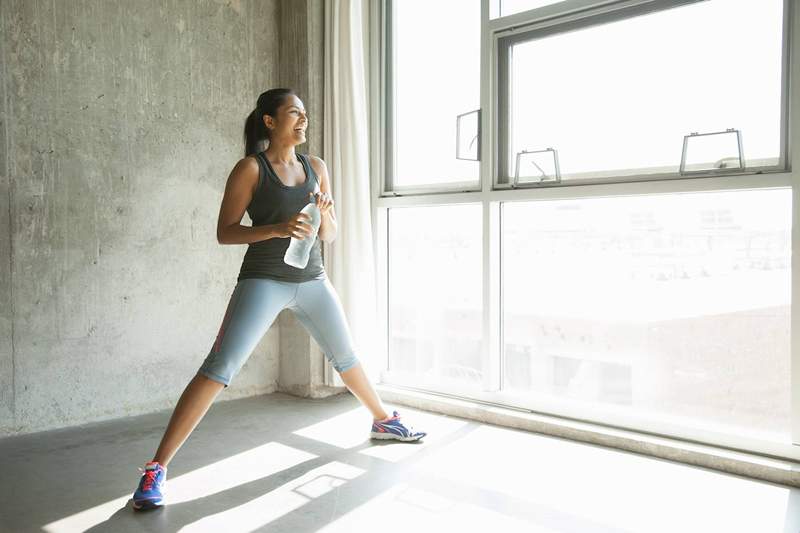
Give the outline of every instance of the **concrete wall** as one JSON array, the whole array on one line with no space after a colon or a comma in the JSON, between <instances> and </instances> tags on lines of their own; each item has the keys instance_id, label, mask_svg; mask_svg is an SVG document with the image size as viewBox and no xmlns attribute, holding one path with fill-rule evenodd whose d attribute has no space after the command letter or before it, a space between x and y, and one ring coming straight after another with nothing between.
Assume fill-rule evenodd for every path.
<instances>
[{"instance_id":1,"label":"concrete wall","mask_svg":"<svg viewBox=\"0 0 800 533\"><path fill-rule=\"evenodd\" d=\"M242 154L242 124L261 90L286 84L291 68L282 75L280 65L295 59L281 54L281 24L296 7L288 0L153 0L138 2L4 0L0 5L2 86L0 176L0 435L25 433L172 407L214 343L246 247L217 245L214 230L227 175ZM278 386L280 336L276 322L220 400L274 391ZM317 125L308 131L319 148L297 147L299 152L321 153L321 87L315 97L303 99ZM298 2L296 16L305 17L309 8L321 14L322 0ZM306 332L298 332L292 343L309 343ZM322 33L303 37L320 47ZM320 81L305 79L306 88Z\"/></svg>"}]
</instances>

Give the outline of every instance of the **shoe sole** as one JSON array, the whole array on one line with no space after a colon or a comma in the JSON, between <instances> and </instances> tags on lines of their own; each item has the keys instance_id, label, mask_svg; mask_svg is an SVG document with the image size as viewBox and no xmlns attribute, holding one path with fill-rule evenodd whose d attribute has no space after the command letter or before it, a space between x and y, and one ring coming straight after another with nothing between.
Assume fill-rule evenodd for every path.
<instances>
[{"instance_id":1,"label":"shoe sole","mask_svg":"<svg viewBox=\"0 0 800 533\"><path fill-rule=\"evenodd\" d=\"M371 432L369 436L373 439L386 440L398 440L407 442L419 440L425 436L418 436L402 437L396 434L387 432L388 433L383 433Z\"/></svg>"},{"instance_id":2,"label":"shoe sole","mask_svg":"<svg viewBox=\"0 0 800 533\"><path fill-rule=\"evenodd\" d=\"M134 501L133 504L133 508L136 510L145 510L157 508L163 506L163 500L156 500L158 501L150 500L142 500L138 502Z\"/></svg>"}]
</instances>

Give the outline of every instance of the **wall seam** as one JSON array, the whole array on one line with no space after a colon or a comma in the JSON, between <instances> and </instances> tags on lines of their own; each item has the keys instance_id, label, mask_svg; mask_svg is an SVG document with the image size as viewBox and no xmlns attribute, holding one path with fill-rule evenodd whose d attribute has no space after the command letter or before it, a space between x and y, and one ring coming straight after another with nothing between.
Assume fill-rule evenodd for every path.
<instances>
[{"instance_id":1,"label":"wall seam","mask_svg":"<svg viewBox=\"0 0 800 533\"><path fill-rule=\"evenodd\" d=\"M8 211L9 256L8 262L9 281L10 323L11 333L10 337L11 345L11 406L13 426L17 428L16 393L16 380L14 334L14 294L13 289L14 285L13 266L13 218L11 213L12 209L12 178L10 174L10 148L9 123L12 122L10 114L6 48L6 42L4 38L0 42L0 53L2 57L3 79L3 88L4 126L5 155L4 160L5 166L4 170L7 181ZM6 11L0 6L0 28L6 28Z\"/></svg>"}]
</instances>

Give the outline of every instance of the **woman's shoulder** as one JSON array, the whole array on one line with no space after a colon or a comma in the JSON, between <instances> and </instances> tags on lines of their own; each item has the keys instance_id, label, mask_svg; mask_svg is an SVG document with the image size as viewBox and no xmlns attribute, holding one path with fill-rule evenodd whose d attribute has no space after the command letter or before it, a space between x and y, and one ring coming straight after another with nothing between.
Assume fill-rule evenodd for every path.
<instances>
[{"instance_id":1,"label":"woman's shoulder","mask_svg":"<svg viewBox=\"0 0 800 533\"><path fill-rule=\"evenodd\" d=\"M259 167L260 163L259 158L257 153L246 155L246 156L242 158L237 162L236 166L254 169Z\"/></svg>"},{"instance_id":2,"label":"woman's shoulder","mask_svg":"<svg viewBox=\"0 0 800 533\"><path fill-rule=\"evenodd\" d=\"M254 171L257 175L260 163L257 159L256 154L252 154L244 157L238 160L234 167L234 172L244 172L251 175Z\"/></svg>"},{"instance_id":3,"label":"woman's shoulder","mask_svg":"<svg viewBox=\"0 0 800 533\"><path fill-rule=\"evenodd\" d=\"M245 182L254 192L260 184L262 180L263 171L260 163L257 158L255 153L244 157L239 160L231 173L231 177L238 181Z\"/></svg>"},{"instance_id":4,"label":"woman's shoulder","mask_svg":"<svg viewBox=\"0 0 800 533\"><path fill-rule=\"evenodd\" d=\"M314 171L318 176L322 176L327 174L327 167L323 159L317 156L309 154L304 154L304 156L308 161L310 165Z\"/></svg>"},{"instance_id":5,"label":"woman's shoulder","mask_svg":"<svg viewBox=\"0 0 800 533\"><path fill-rule=\"evenodd\" d=\"M311 163L318 164L323 161L320 157L313 155L309 153L304 153L306 154L301 154L305 159Z\"/></svg>"}]
</instances>

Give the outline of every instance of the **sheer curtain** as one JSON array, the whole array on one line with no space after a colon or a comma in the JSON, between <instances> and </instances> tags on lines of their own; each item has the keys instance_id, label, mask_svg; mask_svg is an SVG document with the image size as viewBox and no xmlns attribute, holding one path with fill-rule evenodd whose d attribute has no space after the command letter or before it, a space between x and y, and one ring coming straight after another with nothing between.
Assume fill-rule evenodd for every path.
<instances>
[{"instance_id":1,"label":"sheer curtain","mask_svg":"<svg viewBox=\"0 0 800 533\"><path fill-rule=\"evenodd\" d=\"M339 296L353 336L357 355L370 378L377 381L379 373L376 356L377 302L371 212L371 207L367 74L368 60L367 35L369 2L365 0L325 0L324 113L324 134L323 157L328 166L338 225L337 237L332 244L324 244L325 267L329 277ZM326 360L326 384L343 385L340 378Z\"/></svg>"}]
</instances>

